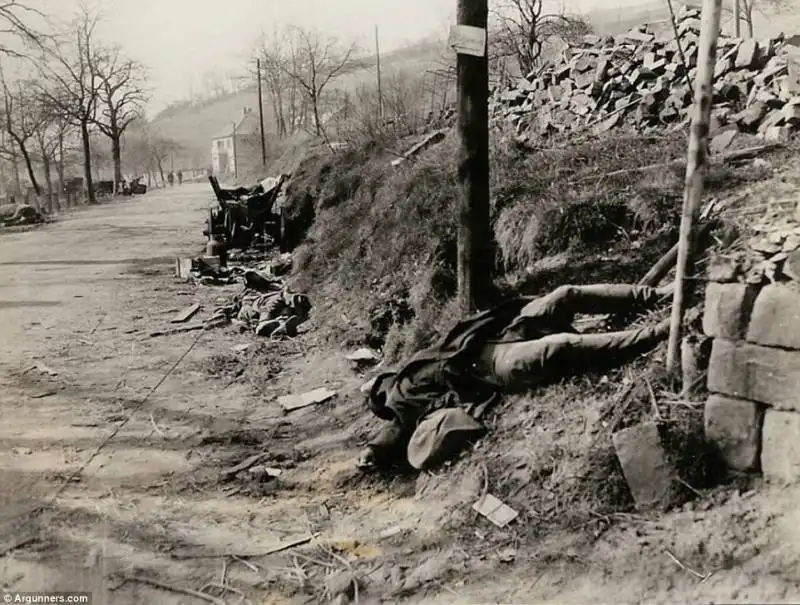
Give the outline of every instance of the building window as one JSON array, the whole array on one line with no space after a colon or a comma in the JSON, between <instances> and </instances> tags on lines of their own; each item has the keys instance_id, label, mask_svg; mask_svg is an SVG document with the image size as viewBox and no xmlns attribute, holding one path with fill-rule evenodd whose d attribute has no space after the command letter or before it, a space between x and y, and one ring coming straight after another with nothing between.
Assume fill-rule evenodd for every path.
<instances>
[{"instance_id":1,"label":"building window","mask_svg":"<svg viewBox=\"0 0 800 605\"><path fill-rule=\"evenodd\" d=\"M217 147L218 149L222 149L224 144L224 141L222 140L218 140L217 143Z\"/></svg>"}]
</instances>

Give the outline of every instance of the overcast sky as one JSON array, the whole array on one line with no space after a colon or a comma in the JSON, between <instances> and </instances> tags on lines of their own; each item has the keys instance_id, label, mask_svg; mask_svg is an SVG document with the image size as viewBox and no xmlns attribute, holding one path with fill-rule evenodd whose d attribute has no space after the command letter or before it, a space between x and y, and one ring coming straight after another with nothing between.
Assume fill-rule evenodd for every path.
<instances>
[{"instance_id":1,"label":"overcast sky","mask_svg":"<svg viewBox=\"0 0 800 605\"><path fill-rule=\"evenodd\" d=\"M151 71L151 86L155 89L153 110L161 109L168 102L187 98L192 84L196 92L200 89L203 75L213 68L227 73L241 63L253 41L262 29L271 30L273 24L292 24L319 30L347 41L357 39L366 47L374 45L374 27L378 25L382 50L391 50L418 39L435 34L444 36L455 17L455 0L95 0L89 5L100 7L104 15L101 36L121 44L128 54L149 66ZM644 0L566 0L567 9L584 11L594 8L607 8L640 4ZM65 18L78 5L79 0L36 0L47 13Z\"/></svg>"}]
</instances>

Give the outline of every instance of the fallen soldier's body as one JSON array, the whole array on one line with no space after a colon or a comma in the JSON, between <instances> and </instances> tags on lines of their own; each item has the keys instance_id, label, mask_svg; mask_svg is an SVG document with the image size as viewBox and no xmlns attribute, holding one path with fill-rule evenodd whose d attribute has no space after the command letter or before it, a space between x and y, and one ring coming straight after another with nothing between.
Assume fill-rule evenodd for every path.
<instances>
[{"instance_id":1,"label":"fallen soldier's body","mask_svg":"<svg viewBox=\"0 0 800 605\"><path fill-rule=\"evenodd\" d=\"M535 298L518 298L473 316L461 322L436 344L415 354L399 371L382 373L375 379L368 397L368 405L372 412L391 423L380 431L361 454L358 467L366 469L409 463L416 469L428 469L440 463L469 441L482 435L486 431L478 419L502 392L519 392L577 371L620 365L650 350L669 336L669 320L641 328L615 332L578 334L573 325L576 314L608 314L625 316L654 308L671 297L672 285L660 289L620 284L601 284L585 286L561 286L546 296Z\"/></svg>"}]
</instances>

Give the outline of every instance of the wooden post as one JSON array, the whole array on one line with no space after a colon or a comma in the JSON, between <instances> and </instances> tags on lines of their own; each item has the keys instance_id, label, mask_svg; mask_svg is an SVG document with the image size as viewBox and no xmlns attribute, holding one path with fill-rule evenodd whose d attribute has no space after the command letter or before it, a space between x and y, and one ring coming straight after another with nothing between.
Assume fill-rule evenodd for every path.
<instances>
[{"instance_id":1,"label":"wooden post","mask_svg":"<svg viewBox=\"0 0 800 605\"><path fill-rule=\"evenodd\" d=\"M472 313L488 293L494 256L490 250L489 163L488 90L488 70L486 34L488 15L488 0L458 0L457 25L482 29L483 52L468 54L457 48L458 128L460 141L458 177L461 185L457 265L459 308L464 315Z\"/></svg>"},{"instance_id":2,"label":"wooden post","mask_svg":"<svg viewBox=\"0 0 800 605\"><path fill-rule=\"evenodd\" d=\"M734 34L736 38L741 38L741 19L740 0L734 0L734 8L733 12L734 24Z\"/></svg>"},{"instance_id":3,"label":"wooden post","mask_svg":"<svg viewBox=\"0 0 800 605\"><path fill-rule=\"evenodd\" d=\"M262 158L262 168L266 168L266 146L265 139L264 120L263 109L262 86L261 75L260 58L256 58L257 68L257 75L258 97L260 131L261 154Z\"/></svg>"},{"instance_id":4,"label":"wooden post","mask_svg":"<svg viewBox=\"0 0 800 605\"><path fill-rule=\"evenodd\" d=\"M378 103L378 107L379 117L383 125L384 112L382 92L381 71L380 56L379 41L378 28L376 24L375 29L376 59L377 57L377 81Z\"/></svg>"},{"instance_id":5,"label":"wooden post","mask_svg":"<svg viewBox=\"0 0 800 605\"><path fill-rule=\"evenodd\" d=\"M709 124L721 7L721 0L704 0L703 6L695 93L689 142L685 188L680 228L673 304L667 355L667 370L674 372L680 369L680 344L687 289L685 283L686 277L692 274L693 266L693 254L694 230L701 204L706 171Z\"/></svg>"},{"instance_id":6,"label":"wooden post","mask_svg":"<svg viewBox=\"0 0 800 605\"><path fill-rule=\"evenodd\" d=\"M237 137L236 128L236 123L234 120L232 127L232 150L234 169L234 179L238 179L238 167L237 154L236 135Z\"/></svg>"}]
</instances>

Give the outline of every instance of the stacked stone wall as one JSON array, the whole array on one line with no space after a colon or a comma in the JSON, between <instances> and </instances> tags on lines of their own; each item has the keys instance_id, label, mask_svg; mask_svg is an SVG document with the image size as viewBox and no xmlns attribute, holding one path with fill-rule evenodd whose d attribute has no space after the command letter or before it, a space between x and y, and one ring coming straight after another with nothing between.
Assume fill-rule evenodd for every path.
<instances>
[{"instance_id":1,"label":"stacked stone wall","mask_svg":"<svg viewBox=\"0 0 800 605\"><path fill-rule=\"evenodd\" d=\"M800 481L800 284L789 281L762 286L753 284L710 282L707 287L703 323L704 331L713 341L709 363L707 386L710 394L705 407L705 428L707 439L715 445L729 467L741 471L761 471L767 479L780 482Z\"/></svg>"}]
</instances>

